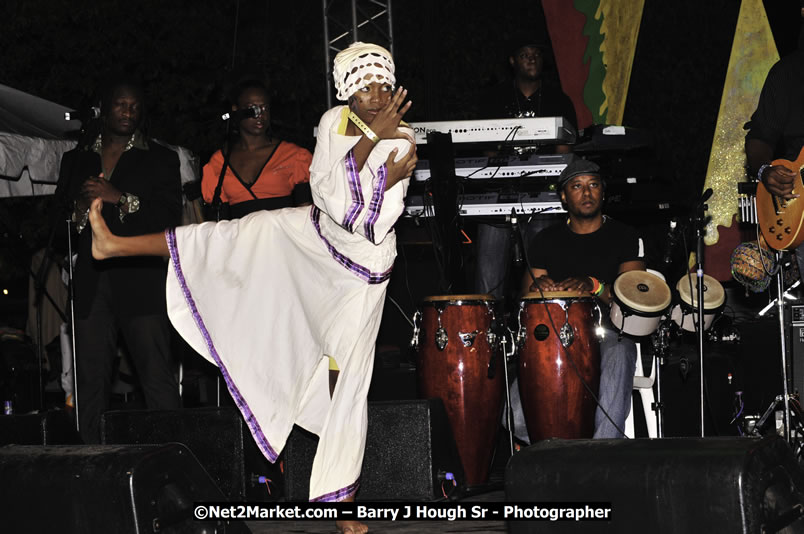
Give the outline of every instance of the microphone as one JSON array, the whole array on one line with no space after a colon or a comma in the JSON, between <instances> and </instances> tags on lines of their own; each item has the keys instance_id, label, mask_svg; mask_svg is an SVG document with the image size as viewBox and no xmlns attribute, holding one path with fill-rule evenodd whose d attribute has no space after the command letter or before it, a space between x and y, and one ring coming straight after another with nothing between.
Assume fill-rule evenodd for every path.
<instances>
[{"instance_id":1,"label":"microphone","mask_svg":"<svg viewBox=\"0 0 804 534\"><path fill-rule=\"evenodd\" d=\"M261 107L256 105L252 105L246 108L240 109L234 112L227 112L221 115L221 118L223 121L232 119L239 123L242 120L253 118L259 118L261 114Z\"/></svg>"},{"instance_id":2,"label":"microphone","mask_svg":"<svg viewBox=\"0 0 804 534\"><path fill-rule=\"evenodd\" d=\"M93 106L81 111L74 110L68 111L64 113L64 120L67 121L74 120L78 120L84 123L90 120L97 119L100 117L100 106Z\"/></svg>"},{"instance_id":3,"label":"microphone","mask_svg":"<svg viewBox=\"0 0 804 534\"><path fill-rule=\"evenodd\" d=\"M523 262L523 258L522 249L520 243L520 235L517 216L515 208L512 208L511 215L511 237L513 240L513 260L516 265L521 265Z\"/></svg>"},{"instance_id":4,"label":"microphone","mask_svg":"<svg viewBox=\"0 0 804 534\"><path fill-rule=\"evenodd\" d=\"M698 204L699 206L704 204L712 197L713 193L713 189L711 188L707 188L702 195L700 199Z\"/></svg>"},{"instance_id":5,"label":"microphone","mask_svg":"<svg viewBox=\"0 0 804 534\"><path fill-rule=\"evenodd\" d=\"M678 224L675 219L671 219L670 223L670 227L667 235L667 239L663 259L663 264L670 264L672 261L672 254L674 249L676 245L677 237L677 230Z\"/></svg>"}]
</instances>

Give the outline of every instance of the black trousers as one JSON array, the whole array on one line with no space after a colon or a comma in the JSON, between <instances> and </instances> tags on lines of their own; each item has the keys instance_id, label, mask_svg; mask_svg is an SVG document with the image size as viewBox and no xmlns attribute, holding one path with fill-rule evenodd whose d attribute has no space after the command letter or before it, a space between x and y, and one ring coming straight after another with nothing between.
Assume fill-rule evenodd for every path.
<instances>
[{"instance_id":1,"label":"black trousers","mask_svg":"<svg viewBox=\"0 0 804 534\"><path fill-rule=\"evenodd\" d=\"M174 364L170 349L171 328L166 313L119 319L114 315L108 278L102 275L88 316L75 320L76 340L76 372L80 434L85 443L100 443L100 416L110 405L113 365L117 353L118 335L122 335L137 372L148 409L172 410L180 407L178 384L174 371Z\"/></svg>"}]
</instances>

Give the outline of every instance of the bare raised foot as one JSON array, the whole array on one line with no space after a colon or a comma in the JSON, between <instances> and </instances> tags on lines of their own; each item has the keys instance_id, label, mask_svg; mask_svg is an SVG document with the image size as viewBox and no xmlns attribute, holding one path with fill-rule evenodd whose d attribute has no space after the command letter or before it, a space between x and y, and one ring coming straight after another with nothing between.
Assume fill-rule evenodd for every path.
<instances>
[{"instance_id":1,"label":"bare raised foot","mask_svg":"<svg viewBox=\"0 0 804 534\"><path fill-rule=\"evenodd\" d=\"M346 534L365 534L368 530L368 526L363 523L356 521L336 521L336 526L339 532Z\"/></svg>"},{"instance_id":2,"label":"bare raised foot","mask_svg":"<svg viewBox=\"0 0 804 534\"><path fill-rule=\"evenodd\" d=\"M116 237L110 231L106 223L101 214L102 202L101 198L95 198L92 203L89 212L89 219L92 231L92 255L94 259L102 260L114 256L114 241Z\"/></svg>"}]
</instances>

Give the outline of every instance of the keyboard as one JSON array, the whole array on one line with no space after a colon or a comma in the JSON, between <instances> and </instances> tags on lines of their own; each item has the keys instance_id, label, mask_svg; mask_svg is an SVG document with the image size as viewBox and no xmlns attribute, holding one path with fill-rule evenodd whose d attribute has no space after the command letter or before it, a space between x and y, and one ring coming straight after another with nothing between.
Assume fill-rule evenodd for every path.
<instances>
[{"instance_id":1,"label":"keyboard","mask_svg":"<svg viewBox=\"0 0 804 534\"><path fill-rule=\"evenodd\" d=\"M557 177L567 165L570 158L570 154L556 154L540 155L532 154L527 156L483 157L459 158L455 159L455 176L467 179L488 179ZM425 181L431 177L429 161L425 160L419 160L413 174L414 181Z\"/></svg>"},{"instance_id":2,"label":"keyboard","mask_svg":"<svg viewBox=\"0 0 804 534\"><path fill-rule=\"evenodd\" d=\"M522 192L514 193L491 193L466 194L458 195L459 214L463 216L500 216L511 215L512 209L519 214L558 213L565 213L557 193L553 192L527 193ZM409 195L406 201L405 214L412 217L430 217L434 215L431 201L425 207L423 195Z\"/></svg>"},{"instance_id":3,"label":"keyboard","mask_svg":"<svg viewBox=\"0 0 804 534\"><path fill-rule=\"evenodd\" d=\"M518 145L558 143L574 143L576 136L574 128L563 117L532 117L528 118L514 118L479 120L427 122L410 123L410 127L414 130L416 144L427 144L427 134L432 131L451 134L453 143L503 143L513 145Z\"/></svg>"}]
</instances>

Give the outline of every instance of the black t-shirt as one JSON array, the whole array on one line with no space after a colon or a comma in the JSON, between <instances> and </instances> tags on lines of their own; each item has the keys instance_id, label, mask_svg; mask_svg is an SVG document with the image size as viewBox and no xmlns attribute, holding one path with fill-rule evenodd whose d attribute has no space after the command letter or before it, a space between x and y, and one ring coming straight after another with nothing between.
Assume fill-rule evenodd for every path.
<instances>
[{"instance_id":1,"label":"black t-shirt","mask_svg":"<svg viewBox=\"0 0 804 534\"><path fill-rule=\"evenodd\" d=\"M529 97L525 97L516 86L513 80L508 80L493 87L484 94L480 112L482 119L494 119L516 117L550 117L559 116L569 120L574 128L577 124L575 110L571 100L562 90L558 84L545 77L542 81L542 87Z\"/></svg>"},{"instance_id":2,"label":"black t-shirt","mask_svg":"<svg viewBox=\"0 0 804 534\"><path fill-rule=\"evenodd\" d=\"M756 111L745 126L749 131L746 137L762 140L776 149L776 154L790 160L796 160L804 143L804 100L802 96L804 89L804 51L799 50L776 63L769 72L762 90Z\"/></svg>"},{"instance_id":3,"label":"black t-shirt","mask_svg":"<svg viewBox=\"0 0 804 534\"><path fill-rule=\"evenodd\" d=\"M621 264L630 261L644 261L644 248L641 238L633 228L606 217L601 228L590 234L577 234L571 231L567 222L562 222L547 228L535 235L529 244L528 251L530 267L546 270L552 281L559 282L574 276L592 276L607 284L612 283L616 277Z\"/></svg>"}]
</instances>

